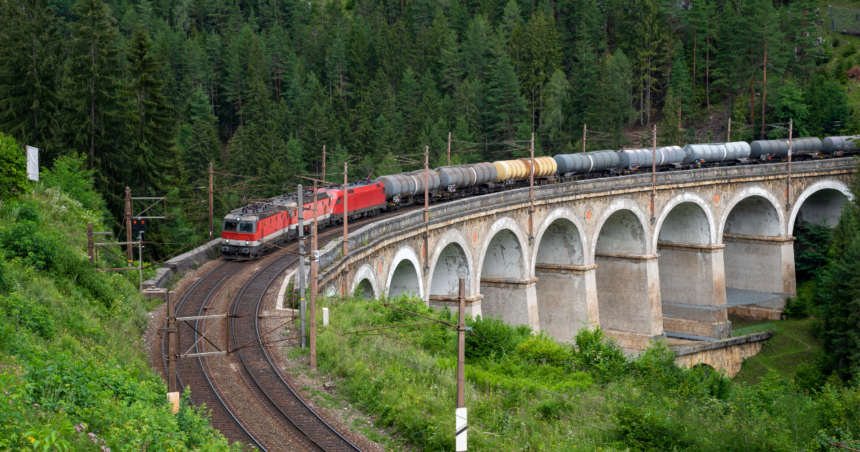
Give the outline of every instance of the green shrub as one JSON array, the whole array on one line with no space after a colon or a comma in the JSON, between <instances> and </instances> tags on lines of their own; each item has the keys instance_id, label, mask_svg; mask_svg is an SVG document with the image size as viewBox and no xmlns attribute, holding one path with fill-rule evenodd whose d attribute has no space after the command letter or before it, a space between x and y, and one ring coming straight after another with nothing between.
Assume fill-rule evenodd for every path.
<instances>
[{"instance_id":1,"label":"green shrub","mask_svg":"<svg viewBox=\"0 0 860 452\"><path fill-rule=\"evenodd\" d=\"M568 349L557 342L551 337L544 332L540 332L538 335L530 337L517 346L517 354L525 360L540 362L544 364L561 365L567 361L570 357L570 353Z\"/></svg>"},{"instance_id":2,"label":"green shrub","mask_svg":"<svg viewBox=\"0 0 860 452\"><path fill-rule=\"evenodd\" d=\"M49 340L53 338L57 328L50 310L43 304L38 301L26 298L16 293L6 296L0 295L0 312L16 325L20 327L27 328L31 330L44 339Z\"/></svg>"},{"instance_id":3,"label":"green shrub","mask_svg":"<svg viewBox=\"0 0 860 452\"><path fill-rule=\"evenodd\" d=\"M28 221L17 222L11 226L0 230L0 247L4 248L9 256L21 258L39 270L47 270L52 266L56 258L57 242L52 238L40 232L36 224Z\"/></svg>"},{"instance_id":4,"label":"green shrub","mask_svg":"<svg viewBox=\"0 0 860 452\"><path fill-rule=\"evenodd\" d=\"M499 318L493 317L479 317L468 323L472 328L473 335L466 335L466 358L479 358L497 356L503 356L507 354L515 353L517 346L531 335L531 328L526 325L510 326Z\"/></svg>"},{"instance_id":5,"label":"green shrub","mask_svg":"<svg viewBox=\"0 0 860 452\"><path fill-rule=\"evenodd\" d=\"M826 377L820 371L817 366L807 363L802 363L795 369L794 382L799 388L806 391L817 391L824 385Z\"/></svg>"},{"instance_id":6,"label":"green shrub","mask_svg":"<svg viewBox=\"0 0 860 452\"><path fill-rule=\"evenodd\" d=\"M0 200L6 201L17 197L26 192L29 185L26 172L26 162L22 149L14 139L7 135L0 133Z\"/></svg>"},{"instance_id":7,"label":"green shrub","mask_svg":"<svg viewBox=\"0 0 860 452\"><path fill-rule=\"evenodd\" d=\"M95 179L93 170L87 170L86 156L75 153L71 153L60 157L55 160L52 168L43 172L41 179L45 186L57 189L69 195L73 199L81 203L84 208L91 211L105 211L105 203L101 196L95 189L94 185Z\"/></svg>"}]
</instances>

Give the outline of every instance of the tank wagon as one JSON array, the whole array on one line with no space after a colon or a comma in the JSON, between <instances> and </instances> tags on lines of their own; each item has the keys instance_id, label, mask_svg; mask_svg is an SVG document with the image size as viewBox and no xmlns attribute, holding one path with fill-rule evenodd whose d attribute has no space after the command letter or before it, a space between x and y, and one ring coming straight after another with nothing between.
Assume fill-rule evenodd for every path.
<instances>
[{"instance_id":1,"label":"tank wagon","mask_svg":"<svg viewBox=\"0 0 860 452\"><path fill-rule=\"evenodd\" d=\"M346 187L332 187L318 190L317 208L313 208L313 192L307 191L303 197L306 234L314 222L321 228L343 222L345 211L350 219L376 215L383 211L393 211L406 204L423 203L426 191L430 202L444 201L460 197L485 194L528 186L532 170L537 185L572 181L579 178L608 177L640 172L659 171L675 171L712 166L766 163L785 160L789 152L789 141L785 139L743 142L689 144L684 146L669 146L597 151L541 157L509 160L450 166L383 176L373 180L367 179L351 183ZM260 201L230 212L223 220L222 253L228 260L255 257L297 236L297 214L298 200L295 193ZM832 158L860 152L860 136L835 136L822 139L814 137L793 138L791 144L793 158ZM348 203L344 202L344 189Z\"/></svg>"},{"instance_id":2,"label":"tank wagon","mask_svg":"<svg viewBox=\"0 0 860 452\"><path fill-rule=\"evenodd\" d=\"M822 142L824 149L824 153L836 157L841 156L846 152L853 152L860 151L860 136L835 136L833 137L826 137Z\"/></svg>"}]
</instances>

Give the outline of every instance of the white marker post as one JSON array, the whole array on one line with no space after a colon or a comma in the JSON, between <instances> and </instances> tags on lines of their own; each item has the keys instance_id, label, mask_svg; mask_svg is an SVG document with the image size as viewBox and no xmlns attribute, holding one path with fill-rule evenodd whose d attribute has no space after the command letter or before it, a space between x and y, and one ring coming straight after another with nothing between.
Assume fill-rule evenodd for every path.
<instances>
[{"instance_id":1,"label":"white marker post","mask_svg":"<svg viewBox=\"0 0 860 452\"><path fill-rule=\"evenodd\" d=\"M39 149L31 146L26 146L26 163L28 179L39 182L39 166L38 157Z\"/></svg>"},{"instance_id":2,"label":"white marker post","mask_svg":"<svg viewBox=\"0 0 860 452\"><path fill-rule=\"evenodd\" d=\"M465 406L465 334L466 330L465 323L465 278L459 277L459 301L458 324L458 351L457 374L457 407L455 412L456 422L455 439L455 452L462 452L467 450L467 409Z\"/></svg>"}]
</instances>

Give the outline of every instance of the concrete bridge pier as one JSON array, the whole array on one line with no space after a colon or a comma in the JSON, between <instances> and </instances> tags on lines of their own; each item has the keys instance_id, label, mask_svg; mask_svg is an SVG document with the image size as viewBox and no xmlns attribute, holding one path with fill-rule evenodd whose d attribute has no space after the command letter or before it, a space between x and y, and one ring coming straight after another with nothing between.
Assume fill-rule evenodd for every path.
<instances>
[{"instance_id":1,"label":"concrete bridge pier","mask_svg":"<svg viewBox=\"0 0 860 452\"><path fill-rule=\"evenodd\" d=\"M657 255L639 255L612 253L597 253L595 257L596 271L596 286L600 307L600 324L610 337L614 337L623 348L645 349L651 340L663 338L663 327L658 264Z\"/></svg>"},{"instance_id":2,"label":"concrete bridge pier","mask_svg":"<svg viewBox=\"0 0 860 452\"><path fill-rule=\"evenodd\" d=\"M745 235L724 233L723 238L726 248L726 286L730 288L754 291L796 295L796 283L794 259L793 237L780 237ZM767 307L773 309L780 309L784 307L785 299L775 300Z\"/></svg>"},{"instance_id":3,"label":"concrete bridge pier","mask_svg":"<svg viewBox=\"0 0 860 452\"><path fill-rule=\"evenodd\" d=\"M599 324L599 317L595 274L596 266L545 264L535 264L535 274L538 281L536 288L541 329L546 331L558 341L563 342L571 341L579 329L594 324Z\"/></svg>"},{"instance_id":4,"label":"concrete bridge pier","mask_svg":"<svg viewBox=\"0 0 860 452\"><path fill-rule=\"evenodd\" d=\"M485 302L483 308L484 315L491 315L500 316L506 323L530 326L535 331L539 331L540 327L537 305L537 296L535 288L536 279L527 279L523 280L496 278L481 278L481 292Z\"/></svg>"},{"instance_id":5,"label":"concrete bridge pier","mask_svg":"<svg viewBox=\"0 0 860 452\"><path fill-rule=\"evenodd\" d=\"M664 329L669 332L687 335L721 339L731 336L731 324L728 320L727 315L723 245L700 245L660 242L658 246L659 252L660 281Z\"/></svg>"},{"instance_id":6,"label":"concrete bridge pier","mask_svg":"<svg viewBox=\"0 0 860 452\"><path fill-rule=\"evenodd\" d=\"M536 236L535 244L533 248L533 273L537 280L536 291L540 327L561 342L571 341L580 328L599 324L599 317L595 273L596 265L585 265L583 225L573 212L568 209L558 209L549 214Z\"/></svg>"}]
</instances>

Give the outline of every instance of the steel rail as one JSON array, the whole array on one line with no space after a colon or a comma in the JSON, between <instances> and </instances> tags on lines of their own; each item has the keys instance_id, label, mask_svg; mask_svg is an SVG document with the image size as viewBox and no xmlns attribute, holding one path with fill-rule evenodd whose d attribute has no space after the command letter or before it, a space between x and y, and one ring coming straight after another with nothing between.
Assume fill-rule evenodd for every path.
<instances>
[{"instance_id":1,"label":"steel rail","mask_svg":"<svg viewBox=\"0 0 860 452\"><path fill-rule=\"evenodd\" d=\"M205 282L209 283L211 277L221 277L209 290L197 311L198 317L208 301L218 288L231 276L243 266L229 262L224 262L206 274L186 290L176 308L177 314L185 306L186 302L199 286ZM238 426L238 432L248 438L247 442L257 446L260 450L267 451L262 445L245 427L227 406L224 400L215 388L203 364L202 357L197 357L198 370L205 380L211 393L218 401L223 411L230 417L221 417L225 420L231 419L234 425L218 427L219 431ZM187 384L183 383L180 370L185 366L177 366L176 375L179 388L182 392ZM195 346L195 351L199 352L199 341ZM208 407L213 411L219 409L215 407ZM199 319L195 323L195 327L199 326ZM221 271L228 271L222 276ZM234 441L239 439L233 437Z\"/></svg>"}]
</instances>

